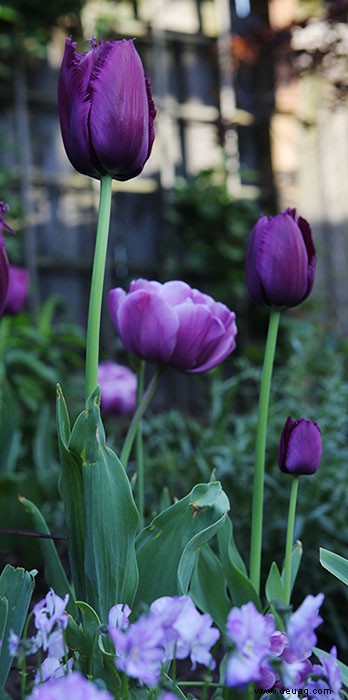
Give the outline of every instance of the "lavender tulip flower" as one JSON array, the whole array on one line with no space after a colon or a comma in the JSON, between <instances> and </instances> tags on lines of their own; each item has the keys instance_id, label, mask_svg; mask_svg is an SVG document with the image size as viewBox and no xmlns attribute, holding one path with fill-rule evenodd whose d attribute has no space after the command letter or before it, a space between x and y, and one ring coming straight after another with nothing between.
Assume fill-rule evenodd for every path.
<instances>
[{"instance_id":1,"label":"lavender tulip flower","mask_svg":"<svg viewBox=\"0 0 348 700\"><path fill-rule=\"evenodd\" d=\"M121 288L112 289L109 293L108 303L111 317L124 345L129 352L147 360L164 364L168 364L185 373L198 373L206 371L214 367L224 360L235 348L237 329L235 322L235 314L224 305L215 301L209 296L204 294L181 281L171 281L162 285L158 282L139 279L132 282L128 294Z\"/></svg>"},{"instance_id":2,"label":"lavender tulip flower","mask_svg":"<svg viewBox=\"0 0 348 700\"><path fill-rule=\"evenodd\" d=\"M296 306L306 299L313 287L316 262L316 255L309 224L304 218L297 216L295 209L289 208L272 218L261 215L252 231L249 241L246 260L246 278L249 295L253 302L257 304L264 304L277 308L286 308Z\"/></svg>"},{"instance_id":3,"label":"lavender tulip flower","mask_svg":"<svg viewBox=\"0 0 348 700\"><path fill-rule=\"evenodd\" d=\"M4 313L11 314L19 314L24 308L27 302L29 287L29 272L24 268L10 265L9 270L9 281L7 297L4 309Z\"/></svg>"},{"instance_id":4,"label":"lavender tulip flower","mask_svg":"<svg viewBox=\"0 0 348 700\"><path fill-rule=\"evenodd\" d=\"M152 98L148 79L145 75L141 61L132 40L90 42L93 46L87 53L79 54L76 50L76 44L68 37L59 77L58 90L58 100L60 121L63 140L68 157L75 168L82 174L97 178L108 175L118 180L126 180L134 177L141 172L150 154L154 138L154 120L156 112Z\"/></svg>"},{"instance_id":5,"label":"lavender tulip flower","mask_svg":"<svg viewBox=\"0 0 348 700\"><path fill-rule=\"evenodd\" d=\"M288 474L301 475L310 475L316 473L319 467L322 453L322 446L321 433L319 427L316 422L303 418L294 420L289 416L283 429L278 450L278 463L280 470Z\"/></svg>"},{"instance_id":6,"label":"lavender tulip flower","mask_svg":"<svg viewBox=\"0 0 348 700\"><path fill-rule=\"evenodd\" d=\"M128 413L134 410L136 403L136 399L137 379L135 373L127 367L115 363L111 361L107 361L99 364L98 373L98 381L101 391L101 406L104 413L110 413L121 414Z\"/></svg>"}]
</instances>

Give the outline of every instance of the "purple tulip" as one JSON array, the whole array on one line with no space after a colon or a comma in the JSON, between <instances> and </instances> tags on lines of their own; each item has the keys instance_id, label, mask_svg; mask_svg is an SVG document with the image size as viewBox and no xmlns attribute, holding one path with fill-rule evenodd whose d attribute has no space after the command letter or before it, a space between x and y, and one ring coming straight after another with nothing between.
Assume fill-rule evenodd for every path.
<instances>
[{"instance_id":1,"label":"purple tulip","mask_svg":"<svg viewBox=\"0 0 348 700\"><path fill-rule=\"evenodd\" d=\"M301 475L308 475L316 473L319 467L322 453L322 443L320 430L316 422L308 419L302 418L294 420L289 416L283 428L278 451L278 465L282 471L289 474Z\"/></svg>"},{"instance_id":2,"label":"purple tulip","mask_svg":"<svg viewBox=\"0 0 348 700\"><path fill-rule=\"evenodd\" d=\"M12 229L8 226L4 220L4 215L8 212L9 208L4 202L0 201L0 316L2 315L5 307L9 284L9 263L6 251L4 238L3 237L3 233L4 227L12 233L13 233Z\"/></svg>"},{"instance_id":3,"label":"purple tulip","mask_svg":"<svg viewBox=\"0 0 348 700\"><path fill-rule=\"evenodd\" d=\"M19 314L23 309L27 301L29 288L29 272L24 268L10 265L9 270L9 281L7 297L4 309L4 313L13 314Z\"/></svg>"},{"instance_id":4,"label":"purple tulip","mask_svg":"<svg viewBox=\"0 0 348 700\"><path fill-rule=\"evenodd\" d=\"M272 218L261 215L253 229L249 241L246 260L246 274L247 286L250 297L255 304L265 304L273 307L284 308L295 306L301 303L310 293L313 287L316 262L316 255L309 224L304 218L297 216L295 209L289 208Z\"/></svg>"},{"instance_id":5,"label":"purple tulip","mask_svg":"<svg viewBox=\"0 0 348 700\"><path fill-rule=\"evenodd\" d=\"M154 281L139 279L132 282L128 294L121 288L111 289L108 300L111 317L125 347L129 352L144 359L162 364L168 364L185 373L195 373L207 371L221 362L234 350L237 331L234 313L221 303L216 302L209 296L200 292L181 281L171 281L164 284Z\"/></svg>"},{"instance_id":6,"label":"purple tulip","mask_svg":"<svg viewBox=\"0 0 348 700\"><path fill-rule=\"evenodd\" d=\"M136 403L136 399L137 379L135 373L127 367L115 363L111 361L107 361L99 364L98 373L98 381L101 391L101 404L102 410L106 413L112 413L121 414L128 413L134 410Z\"/></svg>"},{"instance_id":7,"label":"purple tulip","mask_svg":"<svg viewBox=\"0 0 348 700\"><path fill-rule=\"evenodd\" d=\"M58 84L58 100L60 121L63 140L68 157L75 168L82 174L97 178L108 174L118 180L126 180L134 177L141 172L150 154L154 138L154 120L156 112L151 94L149 82L144 72L141 60L131 40L91 42L92 48L87 52L80 54L76 52L76 43L67 38Z\"/></svg>"}]
</instances>

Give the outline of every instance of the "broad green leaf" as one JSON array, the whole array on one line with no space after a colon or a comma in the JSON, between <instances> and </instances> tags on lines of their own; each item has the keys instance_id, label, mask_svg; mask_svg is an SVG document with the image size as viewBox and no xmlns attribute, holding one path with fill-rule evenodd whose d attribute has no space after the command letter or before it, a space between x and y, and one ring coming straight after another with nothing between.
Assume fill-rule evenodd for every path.
<instances>
[{"instance_id":1,"label":"broad green leaf","mask_svg":"<svg viewBox=\"0 0 348 700\"><path fill-rule=\"evenodd\" d=\"M63 597L69 592L69 599L67 607L68 612L76 618L77 612L74 604L75 596L72 588L68 580L61 562L53 539L47 538L40 538L40 546L45 564L45 576L48 586L52 587L57 595ZM49 535L51 534L46 522L40 511L32 501L20 496L19 500L22 505L31 515L33 521L34 527L38 532Z\"/></svg>"},{"instance_id":2,"label":"broad green leaf","mask_svg":"<svg viewBox=\"0 0 348 700\"><path fill-rule=\"evenodd\" d=\"M0 640L1 640L5 639L4 634L7 621L8 613L8 601L6 597L1 597L0 600Z\"/></svg>"},{"instance_id":3,"label":"broad green leaf","mask_svg":"<svg viewBox=\"0 0 348 700\"><path fill-rule=\"evenodd\" d=\"M117 602L132 605L138 582L138 570L135 552L135 539L138 526L139 517L128 478L124 469L114 452L106 446L104 429L100 415L100 391L98 386L87 401L86 408L77 418L70 437L68 449L75 461L74 468L78 469L78 479L72 484L73 493L64 493L64 501L69 500L69 508L73 510L74 506L73 499L77 499L78 518L83 517L84 552L83 571L86 582L87 597L83 598L95 609L102 621L106 622L109 609Z\"/></svg>"},{"instance_id":4,"label":"broad green leaf","mask_svg":"<svg viewBox=\"0 0 348 700\"><path fill-rule=\"evenodd\" d=\"M226 583L221 562L208 544L204 544L200 549L192 576L190 587L190 594L197 606L202 610L210 614L217 625L223 630L225 629L227 616L231 608L231 600L227 597Z\"/></svg>"},{"instance_id":5,"label":"broad green leaf","mask_svg":"<svg viewBox=\"0 0 348 700\"><path fill-rule=\"evenodd\" d=\"M345 558L335 553L325 549L320 548L320 562L322 566L335 576L342 582L346 585L348 585L348 560Z\"/></svg>"},{"instance_id":6,"label":"broad green leaf","mask_svg":"<svg viewBox=\"0 0 348 700\"><path fill-rule=\"evenodd\" d=\"M239 607L251 601L255 604L256 607L260 612L262 608L259 597L252 583L247 576L244 563L240 556L233 539L233 531L231 519L227 518L218 534L218 542L220 557L224 573L233 605Z\"/></svg>"},{"instance_id":7,"label":"broad green leaf","mask_svg":"<svg viewBox=\"0 0 348 700\"><path fill-rule=\"evenodd\" d=\"M194 487L188 495L162 512L138 535L136 547L139 570L139 584L136 599L139 603L150 603L157 598L164 595L172 595L186 593L199 548L212 537L222 524L229 507L229 502L219 482L211 482L207 484L200 484Z\"/></svg>"},{"instance_id":8,"label":"broad green leaf","mask_svg":"<svg viewBox=\"0 0 348 700\"><path fill-rule=\"evenodd\" d=\"M0 625L3 626L3 643L0 650L0 688L4 687L13 660L9 654L7 640L11 629L19 636L21 636L28 610L34 587L34 572L27 572L21 568L14 568L7 564L0 576L0 600L6 599L8 607L5 625ZM4 602L1 607L2 615L6 611Z\"/></svg>"},{"instance_id":9,"label":"broad green leaf","mask_svg":"<svg viewBox=\"0 0 348 700\"><path fill-rule=\"evenodd\" d=\"M59 491L64 504L68 544L68 548L71 571L76 597L83 600L87 600L87 588L84 573L84 542L85 538L84 527L84 512L82 476L80 460L69 450L70 430L70 420L65 400L60 386L57 385L57 402L56 406L57 418L58 441L61 465L61 472L59 482Z\"/></svg>"},{"instance_id":10,"label":"broad green leaf","mask_svg":"<svg viewBox=\"0 0 348 700\"><path fill-rule=\"evenodd\" d=\"M285 598L283 584L282 580L277 564L273 562L270 569L266 582L266 586L265 587L267 600L271 604L277 601L285 602Z\"/></svg>"}]
</instances>

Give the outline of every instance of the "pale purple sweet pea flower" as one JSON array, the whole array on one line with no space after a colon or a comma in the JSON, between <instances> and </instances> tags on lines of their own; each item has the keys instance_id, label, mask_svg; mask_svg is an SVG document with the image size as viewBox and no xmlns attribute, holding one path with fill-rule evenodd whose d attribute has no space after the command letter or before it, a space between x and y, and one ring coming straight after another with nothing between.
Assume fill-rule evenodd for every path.
<instances>
[{"instance_id":1,"label":"pale purple sweet pea flower","mask_svg":"<svg viewBox=\"0 0 348 700\"><path fill-rule=\"evenodd\" d=\"M314 631L323 621L318 613L319 609L323 602L324 598L324 594L320 593L315 596L311 595L307 596L301 605L295 612L291 614L287 623L287 634L290 650L296 655L297 659L302 660L309 658L313 649L317 642L317 637Z\"/></svg>"},{"instance_id":2,"label":"pale purple sweet pea flower","mask_svg":"<svg viewBox=\"0 0 348 700\"><path fill-rule=\"evenodd\" d=\"M131 282L128 294L121 288L112 289L109 293L108 301L111 318L125 347L129 352L146 360L163 364L168 364L185 373L198 373L207 371L222 362L235 348L237 331L234 312L230 311L223 303L215 302L213 298L194 289L184 282L175 280L162 284L156 281L140 279Z\"/></svg>"},{"instance_id":3,"label":"pale purple sweet pea flower","mask_svg":"<svg viewBox=\"0 0 348 700\"><path fill-rule=\"evenodd\" d=\"M296 475L310 475L315 474L320 465L322 453L322 445L321 432L317 423L306 418L302 418L294 420L290 417L288 417L282 432L278 450L278 463L279 467L284 473Z\"/></svg>"},{"instance_id":4,"label":"pale purple sweet pea flower","mask_svg":"<svg viewBox=\"0 0 348 700\"><path fill-rule=\"evenodd\" d=\"M134 410L136 403L137 379L135 373L129 368L111 361L100 362L98 369L98 382L100 386L101 394L101 407L104 413L113 414L123 414L131 412Z\"/></svg>"},{"instance_id":5,"label":"pale purple sweet pea flower","mask_svg":"<svg viewBox=\"0 0 348 700\"><path fill-rule=\"evenodd\" d=\"M261 216L251 232L246 257L246 279L249 296L255 303L278 308L286 308L296 306L306 299L313 288L316 262L316 255L309 224L305 219L297 215L296 210L288 208L274 217Z\"/></svg>"},{"instance_id":6,"label":"pale purple sweet pea flower","mask_svg":"<svg viewBox=\"0 0 348 700\"><path fill-rule=\"evenodd\" d=\"M131 613L130 607L126 604L115 604L110 610L108 616L108 623L109 627L125 630L128 628L130 623L128 619Z\"/></svg>"},{"instance_id":7,"label":"pale purple sweet pea flower","mask_svg":"<svg viewBox=\"0 0 348 700\"><path fill-rule=\"evenodd\" d=\"M163 631L165 655L167 660L172 660L173 658L182 659L190 657L193 669L199 663L211 669L215 666L210 650L220 636L219 630L212 627L212 618L207 614L200 613L189 596L164 596L151 603L150 610L153 618L161 624Z\"/></svg>"},{"instance_id":8,"label":"pale purple sweet pea flower","mask_svg":"<svg viewBox=\"0 0 348 700\"><path fill-rule=\"evenodd\" d=\"M340 692L342 688L342 674L337 662L337 650L335 646L330 650L330 656L327 657L317 652L320 660L320 664L313 664L312 673L315 676L320 676L316 680L309 678L306 683L306 687L308 688L308 696L312 698L317 698L318 694L328 695L333 700L341 700Z\"/></svg>"},{"instance_id":9,"label":"pale purple sweet pea flower","mask_svg":"<svg viewBox=\"0 0 348 700\"><path fill-rule=\"evenodd\" d=\"M19 636L11 629L9 633L8 644L9 655L14 658L17 654L17 651L19 646L20 640Z\"/></svg>"},{"instance_id":10,"label":"pale purple sweet pea flower","mask_svg":"<svg viewBox=\"0 0 348 700\"><path fill-rule=\"evenodd\" d=\"M109 626L108 630L114 645L116 653L115 664L118 669L125 672L129 676L137 679L147 685L153 686L157 683L160 677L162 664L165 660L163 641L163 630L161 624L150 615L143 615L136 622L132 624L125 630L118 629L117 627Z\"/></svg>"},{"instance_id":11,"label":"pale purple sweet pea flower","mask_svg":"<svg viewBox=\"0 0 348 700\"><path fill-rule=\"evenodd\" d=\"M139 56L132 40L108 41L100 40L99 44L92 40L90 50L80 55L76 50L76 43L67 38L58 84L58 102L61 131L66 152L73 166L82 174L97 178L108 174L118 180L126 180L134 177L141 172L151 152L154 136L154 120L156 112L151 93L149 82L146 76Z\"/></svg>"},{"instance_id":12,"label":"pale purple sweet pea flower","mask_svg":"<svg viewBox=\"0 0 348 700\"><path fill-rule=\"evenodd\" d=\"M58 657L48 656L43 662L36 673L34 679L34 684L36 685L47 682L66 675L72 671L73 662L73 658L70 658L66 664L61 664L58 659Z\"/></svg>"},{"instance_id":13,"label":"pale purple sweet pea flower","mask_svg":"<svg viewBox=\"0 0 348 700\"><path fill-rule=\"evenodd\" d=\"M29 273L26 268L10 265L9 270L9 280L7 297L4 309L4 313L16 315L24 309L28 298L29 286Z\"/></svg>"},{"instance_id":14,"label":"pale purple sweet pea flower","mask_svg":"<svg viewBox=\"0 0 348 700\"><path fill-rule=\"evenodd\" d=\"M41 639L43 650L49 649L49 642L50 636L55 628L61 631L67 627L68 621L68 617L65 609L69 599L69 593L62 600L51 588L46 597L37 603L33 608L34 618L34 625L38 631L38 635ZM53 643L56 644L58 640L54 638Z\"/></svg>"},{"instance_id":15,"label":"pale purple sweet pea flower","mask_svg":"<svg viewBox=\"0 0 348 700\"><path fill-rule=\"evenodd\" d=\"M113 696L106 690L100 690L93 682L88 680L78 672L74 671L56 679L47 681L46 683L36 686L33 691L28 700L90 700L114 700Z\"/></svg>"},{"instance_id":16,"label":"pale purple sweet pea flower","mask_svg":"<svg viewBox=\"0 0 348 700\"><path fill-rule=\"evenodd\" d=\"M275 629L274 619L272 615L264 616L258 612L254 604L250 602L239 608L232 608L228 616L226 628L228 636L235 645L235 649L231 653L227 661L225 682L228 687L239 687L251 682L260 682L265 673L266 663L271 654L271 639Z\"/></svg>"}]
</instances>

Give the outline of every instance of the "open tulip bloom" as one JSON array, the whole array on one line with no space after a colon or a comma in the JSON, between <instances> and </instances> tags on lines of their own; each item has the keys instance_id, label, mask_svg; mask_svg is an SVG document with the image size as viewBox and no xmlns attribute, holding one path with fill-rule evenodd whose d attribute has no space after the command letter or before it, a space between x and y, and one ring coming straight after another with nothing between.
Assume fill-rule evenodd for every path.
<instances>
[{"instance_id":1,"label":"open tulip bloom","mask_svg":"<svg viewBox=\"0 0 348 700\"><path fill-rule=\"evenodd\" d=\"M328 654L316 649L322 593L309 594L294 613L290 602L301 553L301 545L293 543L298 475L315 474L321 458L321 433L315 421L288 418L279 443L279 465L291 487L284 566L272 563L262 595L261 568L266 437L272 372L280 310L301 303L313 289L315 252L308 223L291 208L270 219L262 216L252 231L247 253L247 287L253 301L272 307L260 391L252 505L250 566L248 570L234 542L229 500L218 480L196 484L187 495L168 504L146 523L146 514L156 506L144 508L145 478L142 421L165 365L186 375L203 374L224 361L235 350L237 331L235 311L179 279L163 283L141 279L132 280L128 292L119 287L109 290L108 303L113 324L138 373L111 362L99 363L100 324L113 180L125 180L140 174L152 150L155 110L142 64L132 41L92 41L90 50L79 54L72 39L67 39L59 79L58 102L63 141L70 161L80 173L100 179L100 201L87 326L86 353L86 403L72 425L61 387L57 387L57 432L61 466L59 490L64 506L71 581L66 574L43 516L33 503L20 495L19 501L30 514L42 548L50 591L26 620L36 573L7 566L0 577L0 696L15 655L22 670L21 697L34 700L176 700L197 685L200 698L230 696L236 690L249 700L255 694L305 695L316 700L319 693L342 700L342 678L348 678L348 668L338 664L335 645ZM119 458L107 444L100 407L104 412L134 410ZM10 269L2 236L6 208L0 202L0 312L5 306ZM38 669L31 675L26 670L26 656L40 654ZM157 364L153 376L145 388L145 361ZM130 479L126 469L134 445L134 476ZM195 680L181 680L188 663L195 672ZM339 577L348 575L341 562L335 567L330 568ZM28 638L29 619L36 631Z\"/></svg>"}]
</instances>

